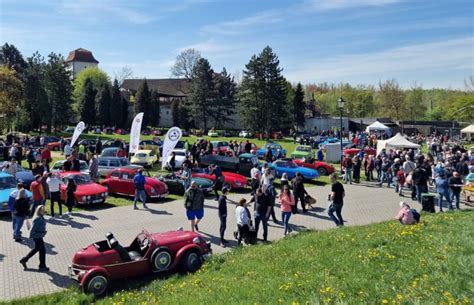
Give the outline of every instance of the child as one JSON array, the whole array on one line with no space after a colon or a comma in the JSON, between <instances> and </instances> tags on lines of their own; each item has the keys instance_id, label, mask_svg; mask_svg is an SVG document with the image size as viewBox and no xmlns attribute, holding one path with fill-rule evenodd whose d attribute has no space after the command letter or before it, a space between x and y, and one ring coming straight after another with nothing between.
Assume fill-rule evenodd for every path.
<instances>
[{"instance_id":1,"label":"child","mask_svg":"<svg viewBox=\"0 0 474 305\"><path fill-rule=\"evenodd\" d=\"M398 214L395 218L399 220L403 225L412 225L418 223L420 218L420 214L414 209L411 209L409 205L402 201L401 203L400 201L400 210Z\"/></svg>"},{"instance_id":2,"label":"child","mask_svg":"<svg viewBox=\"0 0 474 305\"><path fill-rule=\"evenodd\" d=\"M397 184L396 191L398 191L399 195L399 196L403 196L402 190L404 185L406 181L406 179L405 174L402 167L401 166L396 175L397 175Z\"/></svg>"}]
</instances>

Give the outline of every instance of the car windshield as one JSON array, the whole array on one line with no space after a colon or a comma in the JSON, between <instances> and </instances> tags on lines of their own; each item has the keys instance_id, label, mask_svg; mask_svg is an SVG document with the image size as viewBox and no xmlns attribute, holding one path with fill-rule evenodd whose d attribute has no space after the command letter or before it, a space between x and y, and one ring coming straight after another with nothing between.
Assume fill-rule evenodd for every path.
<instances>
[{"instance_id":1,"label":"car windshield","mask_svg":"<svg viewBox=\"0 0 474 305\"><path fill-rule=\"evenodd\" d=\"M89 176L87 175L76 175L75 174L74 179L77 185L87 184L91 182L91 180Z\"/></svg>"},{"instance_id":2,"label":"car windshield","mask_svg":"<svg viewBox=\"0 0 474 305\"><path fill-rule=\"evenodd\" d=\"M62 168L64 164L64 162L59 161L57 162L53 165L53 169L62 169Z\"/></svg>"},{"instance_id":3,"label":"car windshield","mask_svg":"<svg viewBox=\"0 0 474 305\"><path fill-rule=\"evenodd\" d=\"M80 162L80 168L81 172L83 170L88 170L89 168L86 162Z\"/></svg>"},{"instance_id":4,"label":"car windshield","mask_svg":"<svg viewBox=\"0 0 474 305\"><path fill-rule=\"evenodd\" d=\"M16 186L16 180L14 177L10 176L6 177L1 177L0 180L0 189L4 189L15 188Z\"/></svg>"},{"instance_id":5,"label":"car windshield","mask_svg":"<svg viewBox=\"0 0 474 305\"><path fill-rule=\"evenodd\" d=\"M142 153L138 153L134 156L141 158L145 158L147 155L148 154Z\"/></svg>"},{"instance_id":6,"label":"car windshield","mask_svg":"<svg viewBox=\"0 0 474 305\"><path fill-rule=\"evenodd\" d=\"M299 146L295 149L298 151L309 152L311 151L311 148L307 146Z\"/></svg>"},{"instance_id":7,"label":"car windshield","mask_svg":"<svg viewBox=\"0 0 474 305\"><path fill-rule=\"evenodd\" d=\"M185 156L185 152L179 151L174 151L175 155L178 156Z\"/></svg>"},{"instance_id":8,"label":"car windshield","mask_svg":"<svg viewBox=\"0 0 474 305\"><path fill-rule=\"evenodd\" d=\"M125 166L129 164L129 163L128 159L124 158L123 158L121 159L120 160L120 164L123 166Z\"/></svg>"},{"instance_id":9,"label":"car windshield","mask_svg":"<svg viewBox=\"0 0 474 305\"><path fill-rule=\"evenodd\" d=\"M217 147L224 147L229 146L228 142L218 142L217 145Z\"/></svg>"},{"instance_id":10,"label":"car windshield","mask_svg":"<svg viewBox=\"0 0 474 305\"><path fill-rule=\"evenodd\" d=\"M117 148L114 148L110 149L104 149L102 153L102 156L116 156L117 154L118 149Z\"/></svg>"},{"instance_id":11,"label":"car windshield","mask_svg":"<svg viewBox=\"0 0 474 305\"><path fill-rule=\"evenodd\" d=\"M294 162L290 161L289 160L286 164L286 167L291 168L296 168L298 167Z\"/></svg>"}]
</instances>

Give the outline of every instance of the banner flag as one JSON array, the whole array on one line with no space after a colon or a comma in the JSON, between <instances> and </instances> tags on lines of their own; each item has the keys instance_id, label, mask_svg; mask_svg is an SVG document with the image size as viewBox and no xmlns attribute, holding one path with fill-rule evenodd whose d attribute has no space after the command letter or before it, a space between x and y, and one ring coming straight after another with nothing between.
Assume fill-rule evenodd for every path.
<instances>
[{"instance_id":1,"label":"banner flag","mask_svg":"<svg viewBox=\"0 0 474 305\"><path fill-rule=\"evenodd\" d=\"M164 144L163 143L162 162L162 169L163 167L164 169L167 158L171 155L171 153L182 136L182 132L180 128L178 127L173 127L168 130L168 131L165 137Z\"/></svg>"},{"instance_id":2,"label":"banner flag","mask_svg":"<svg viewBox=\"0 0 474 305\"><path fill-rule=\"evenodd\" d=\"M139 146L141 131L141 127L144 113L142 112L137 114L133 120L132 126L131 127L130 138L129 153L134 153L138 150Z\"/></svg>"},{"instance_id":3,"label":"banner flag","mask_svg":"<svg viewBox=\"0 0 474 305\"><path fill-rule=\"evenodd\" d=\"M85 124L82 120L81 122L79 122L75 128L71 141L70 146L73 147L75 143L85 128Z\"/></svg>"}]
</instances>

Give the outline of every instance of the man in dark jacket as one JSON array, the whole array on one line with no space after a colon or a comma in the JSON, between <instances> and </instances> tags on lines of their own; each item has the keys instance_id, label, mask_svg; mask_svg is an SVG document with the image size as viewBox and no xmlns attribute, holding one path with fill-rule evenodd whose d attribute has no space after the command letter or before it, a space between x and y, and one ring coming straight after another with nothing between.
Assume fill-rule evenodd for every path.
<instances>
[{"instance_id":1,"label":"man in dark jacket","mask_svg":"<svg viewBox=\"0 0 474 305\"><path fill-rule=\"evenodd\" d=\"M308 194L304 186L304 181L303 177L301 173L297 172L295 178L293 178L292 182L292 186L293 192L295 199L295 203L296 213L298 213L297 209L298 199L301 203L303 213L306 213L306 210L304 197Z\"/></svg>"},{"instance_id":2,"label":"man in dark jacket","mask_svg":"<svg viewBox=\"0 0 474 305\"><path fill-rule=\"evenodd\" d=\"M184 199L184 205L186 209L186 214L188 219L191 223L191 229L194 233L194 231L199 231L198 225L204 215L204 195L202 191L198 187L196 181L191 181L191 187L185 192Z\"/></svg>"},{"instance_id":3,"label":"man in dark jacket","mask_svg":"<svg viewBox=\"0 0 474 305\"><path fill-rule=\"evenodd\" d=\"M266 243L268 234L268 225L266 216L270 209L270 205L268 196L263 192L262 188L258 188L256 193L252 199L249 203L256 202L254 207L255 213L254 217L255 221L255 229L257 236L259 231L260 222L262 222L263 230L263 239Z\"/></svg>"},{"instance_id":4,"label":"man in dark jacket","mask_svg":"<svg viewBox=\"0 0 474 305\"><path fill-rule=\"evenodd\" d=\"M228 242L224 237L225 232L226 228L227 210L227 202L228 188L224 187L218 201L218 214L220 221L220 236L221 246L224 247Z\"/></svg>"},{"instance_id":5,"label":"man in dark jacket","mask_svg":"<svg viewBox=\"0 0 474 305\"><path fill-rule=\"evenodd\" d=\"M421 203L421 194L423 193L427 193L428 191L428 187L427 183L429 178L429 176L426 170L422 166L419 162L417 165L414 171L412 177L414 185L415 184L417 196L417 200Z\"/></svg>"},{"instance_id":6,"label":"man in dark jacket","mask_svg":"<svg viewBox=\"0 0 474 305\"><path fill-rule=\"evenodd\" d=\"M453 202L455 198L455 200L456 207L459 211L460 207L460 195L463 184L462 179L459 173L457 171L455 172L454 172L452 177L450 177L448 181L451 191L451 199Z\"/></svg>"},{"instance_id":7,"label":"man in dark jacket","mask_svg":"<svg viewBox=\"0 0 474 305\"><path fill-rule=\"evenodd\" d=\"M25 193L25 189L19 189L18 193L14 203L14 207L13 216L15 219L14 237L16 242L21 242L22 240L21 233L21 229L25 220L29 215L29 201Z\"/></svg>"}]
</instances>

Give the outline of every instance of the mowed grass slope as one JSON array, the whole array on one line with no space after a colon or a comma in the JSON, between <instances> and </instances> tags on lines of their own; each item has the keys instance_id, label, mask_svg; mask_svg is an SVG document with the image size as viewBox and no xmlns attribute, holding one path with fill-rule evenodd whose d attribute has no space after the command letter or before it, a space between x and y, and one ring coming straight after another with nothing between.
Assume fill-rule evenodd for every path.
<instances>
[{"instance_id":1,"label":"mowed grass slope","mask_svg":"<svg viewBox=\"0 0 474 305\"><path fill-rule=\"evenodd\" d=\"M198 273L190 275L174 275L167 279L143 280L130 280L120 286L134 287L117 291L105 298L94 301L98 304L292 304L317 304L322 303L345 304L468 304L473 300L474 248L473 241L474 223L474 211L457 212L422 216L422 222L414 226L403 226L394 221L360 227L349 227L319 232L307 232L278 241L271 244L240 248L225 254L214 256ZM23 304L27 301L37 304L75 304L93 301L92 297L84 296L76 288L65 292L18 301L13 304Z\"/></svg>"}]
</instances>

